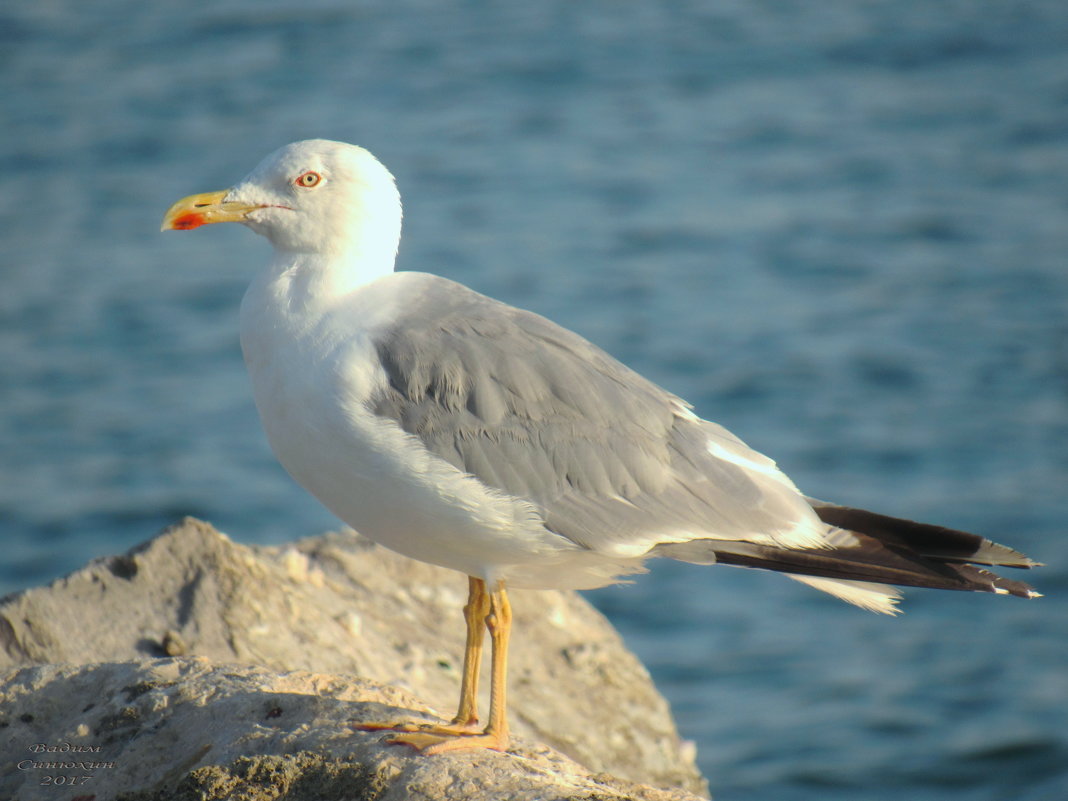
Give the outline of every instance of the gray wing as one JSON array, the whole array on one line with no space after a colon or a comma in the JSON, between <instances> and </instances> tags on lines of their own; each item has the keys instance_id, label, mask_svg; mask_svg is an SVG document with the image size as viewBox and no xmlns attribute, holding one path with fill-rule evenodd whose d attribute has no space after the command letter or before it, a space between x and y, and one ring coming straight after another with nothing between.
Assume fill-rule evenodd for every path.
<instances>
[{"instance_id":1,"label":"gray wing","mask_svg":"<svg viewBox=\"0 0 1068 801\"><path fill-rule=\"evenodd\" d=\"M816 519L803 499L772 463L721 427L695 417L683 401L635 373L581 337L537 315L500 303L445 279L428 276L421 292L411 299L395 324L376 338L376 350L388 377L388 387L371 401L374 413L393 419L437 455L490 486L535 504L542 512L546 527L582 546L600 551L646 550L660 541L683 541L696 538L788 542Z\"/></svg>"}]
</instances>

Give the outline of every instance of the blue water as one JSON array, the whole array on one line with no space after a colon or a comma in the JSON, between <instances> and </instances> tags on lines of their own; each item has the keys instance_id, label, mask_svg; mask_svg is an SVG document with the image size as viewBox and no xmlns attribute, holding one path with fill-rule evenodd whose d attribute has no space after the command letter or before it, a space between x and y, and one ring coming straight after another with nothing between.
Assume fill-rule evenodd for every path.
<instances>
[{"instance_id":1,"label":"blue water","mask_svg":"<svg viewBox=\"0 0 1068 801\"><path fill-rule=\"evenodd\" d=\"M1068 794L1068 263L1068 5L1061 0L940 4L918 0L791 2L389 2L229 0L207 4L17 0L0 8L0 394L0 592L48 581L97 555L124 550L185 513L203 516L242 542L276 543L337 525L275 465L258 426L237 347L236 309L245 284L268 253L266 244L237 226L160 236L160 215L176 197L228 186L275 146L312 135L356 141L375 151L397 175L407 206L401 267L437 272L573 327L767 452L811 495L981 531L1050 564L1033 578L1048 597L1038 601L911 591L902 619L870 616L773 575L663 564L633 585L590 593L650 666L720 799L883 801L1062 801Z\"/></svg>"}]
</instances>

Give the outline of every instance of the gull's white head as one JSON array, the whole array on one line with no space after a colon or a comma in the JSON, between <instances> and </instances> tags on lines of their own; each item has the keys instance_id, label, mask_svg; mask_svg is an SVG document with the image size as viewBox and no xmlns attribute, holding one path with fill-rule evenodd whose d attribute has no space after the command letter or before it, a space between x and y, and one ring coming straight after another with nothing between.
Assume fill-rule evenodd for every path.
<instances>
[{"instance_id":1,"label":"gull's white head","mask_svg":"<svg viewBox=\"0 0 1068 801\"><path fill-rule=\"evenodd\" d=\"M251 173L230 189L187 197L174 204L165 215L161 230L186 230L216 222L240 222L268 239L279 254L303 254L322 257L331 262L346 261L387 261L391 270L400 237L401 204L392 174L368 151L351 144L317 139L290 143L265 158Z\"/></svg>"}]
</instances>

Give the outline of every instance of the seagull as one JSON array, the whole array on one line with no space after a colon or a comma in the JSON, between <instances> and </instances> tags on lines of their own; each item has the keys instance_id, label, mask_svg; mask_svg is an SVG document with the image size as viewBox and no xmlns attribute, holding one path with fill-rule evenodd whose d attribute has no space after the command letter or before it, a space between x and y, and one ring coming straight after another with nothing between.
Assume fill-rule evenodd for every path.
<instances>
[{"instance_id":1,"label":"seagull","mask_svg":"<svg viewBox=\"0 0 1068 801\"><path fill-rule=\"evenodd\" d=\"M291 476L345 523L392 551L468 575L465 655L457 714L450 722L388 721L359 724L361 730L391 730L385 739L430 754L507 746L506 679L511 613L506 587L589 589L641 572L650 557L773 570L871 611L894 615L901 585L1036 597L1029 585L999 576L977 565L1029 568L1038 564L1017 551L973 534L810 499L770 460L718 424L699 418L688 403L644 378L578 335L532 312L517 309L435 274L394 270L403 213L393 175L361 146L311 139L280 147L231 189L186 197L167 210L161 230L187 230L214 223L239 222L270 241L274 256L248 287L240 308L240 340L258 411L273 452ZM476 701L485 632L491 640L490 707L485 727L480 726Z\"/></svg>"}]
</instances>

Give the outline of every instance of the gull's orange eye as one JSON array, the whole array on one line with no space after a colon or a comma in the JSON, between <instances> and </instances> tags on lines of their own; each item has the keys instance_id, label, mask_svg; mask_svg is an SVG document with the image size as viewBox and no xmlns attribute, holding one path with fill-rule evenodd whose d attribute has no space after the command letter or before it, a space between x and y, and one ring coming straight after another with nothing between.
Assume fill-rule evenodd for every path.
<instances>
[{"instance_id":1,"label":"gull's orange eye","mask_svg":"<svg viewBox=\"0 0 1068 801\"><path fill-rule=\"evenodd\" d=\"M296 186L297 185L304 188L311 188L316 186L322 181L322 176L318 173L314 171L306 171L295 179Z\"/></svg>"}]
</instances>

